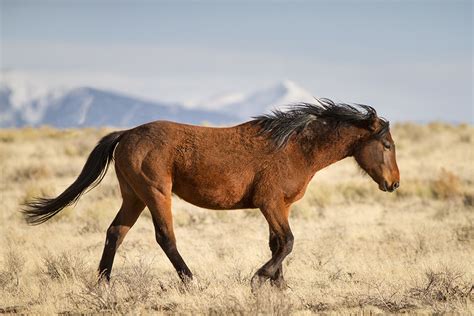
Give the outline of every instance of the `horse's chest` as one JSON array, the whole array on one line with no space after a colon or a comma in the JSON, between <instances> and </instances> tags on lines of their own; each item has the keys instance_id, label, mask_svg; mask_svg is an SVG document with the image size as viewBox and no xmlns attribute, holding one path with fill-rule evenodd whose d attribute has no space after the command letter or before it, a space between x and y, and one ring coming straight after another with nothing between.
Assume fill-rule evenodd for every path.
<instances>
[{"instance_id":1,"label":"horse's chest","mask_svg":"<svg viewBox=\"0 0 474 316\"><path fill-rule=\"evenodd\" d=\"M288 178L280 183L284 196L285 201L288 203L292 203L301 199L304 195L308 184L310 179L306 177L302 177L298 178Z\"/></svg>"}]
</instances>

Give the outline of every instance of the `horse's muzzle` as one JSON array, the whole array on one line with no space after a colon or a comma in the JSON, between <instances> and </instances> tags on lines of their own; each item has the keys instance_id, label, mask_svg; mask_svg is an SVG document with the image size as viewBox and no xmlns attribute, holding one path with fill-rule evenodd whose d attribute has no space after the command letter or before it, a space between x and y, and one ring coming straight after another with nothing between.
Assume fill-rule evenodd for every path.
<instances>
[{"instance_id":1,"label":"horse's muzzle","mask_svg":"<svg viewBox=\"0 0 474 316\"><path fill-rule=\"evenodd\" d=\"M396 190L399 186L399 181L394 181L390 186L387 181L383 181L379 186L380 190L384 191L385 192L392 192Z\"/></svg>"}]
</instances>

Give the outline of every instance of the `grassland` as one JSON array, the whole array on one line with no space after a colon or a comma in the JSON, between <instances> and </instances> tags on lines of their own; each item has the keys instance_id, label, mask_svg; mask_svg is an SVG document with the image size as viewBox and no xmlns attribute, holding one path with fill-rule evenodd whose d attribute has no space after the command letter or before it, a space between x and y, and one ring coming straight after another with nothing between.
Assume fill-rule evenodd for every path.
<instances>
[{"instance_id":1,"label":"grassland","mask_svg":"<svg viewBox=\"0 0 474 316\"><path fill-rule=\"evenodd\" d=\"M178 247L197 279L189 286L182 285L168 260L156 243L150 217L146 209L129 233L116 258L112 280L109 286L97 284L96 270L105 238L105 231L121 204L113 167L100 186L83 197L75 208L69 208L47 223L37 227L27 227L19 212L20 204L34 196L59 194L76 177L95 142L109 130L102 129L58 130L47 128L0 131L1 200L0 223L0 313L96 313L285 314L391 312L435 313L451 312L465 314L474 314L474 127L465 125L457 126L435 123L427 125L405 124L394 126L392 133L397 145L398 161L401 172L401 187L395 194L384 193L348 159L331 166L316 175L305 196L292 210L291 223L295 237L294 251L283 264L289 288L281 291L265 285L258 293L252 294L249 285L251 276L269 257L267 224L258 210L230 211L210 211L197 208L176 198L173 205Z\"/></svg>"}]
</instances>

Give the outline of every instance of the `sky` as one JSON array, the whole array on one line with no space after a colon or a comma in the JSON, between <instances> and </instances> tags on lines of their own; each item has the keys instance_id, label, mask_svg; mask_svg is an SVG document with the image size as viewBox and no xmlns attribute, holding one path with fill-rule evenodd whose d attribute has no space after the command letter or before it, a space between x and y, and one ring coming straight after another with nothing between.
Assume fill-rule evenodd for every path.
<instances>
[{"instance_id":1,"label":"sky","mask_svg":"<svg viewBox=\"0 0 474 316\"><path fill-rule=\"evenodd\" d=\"M474 122L473 99L472 1L256 1L78 1L43 1L1 0L0 61L3 75L12 70L36 75L39 81L71 82L109 87L128 93L156 100L188 101L228 92L249 92L282 80L292 80L316 96L332 98L341 101L371 104L390 120L425 121Z\"/></svg>"}]
</instances>

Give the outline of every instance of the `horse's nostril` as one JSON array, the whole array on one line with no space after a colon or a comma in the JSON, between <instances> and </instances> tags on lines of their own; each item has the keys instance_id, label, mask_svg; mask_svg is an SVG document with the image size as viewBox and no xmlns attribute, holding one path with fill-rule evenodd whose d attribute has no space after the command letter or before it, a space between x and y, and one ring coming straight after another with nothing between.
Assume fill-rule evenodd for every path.
<instances>
[{"instance_id":1,"label":"horse's nostril","mask_svg":"<svg viewBox=\"0 0 474 316\"><path fill-rule=\"evenodd\" d=\"M394 182L392 186L393 190L397 189L399 186L399 182L397 181L398 182Z\"/></svg>"}]
</instances>

